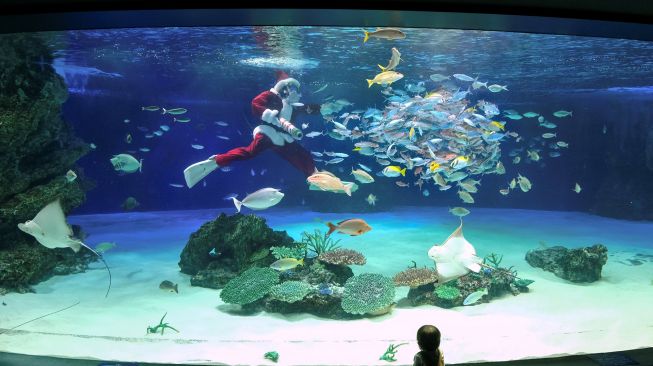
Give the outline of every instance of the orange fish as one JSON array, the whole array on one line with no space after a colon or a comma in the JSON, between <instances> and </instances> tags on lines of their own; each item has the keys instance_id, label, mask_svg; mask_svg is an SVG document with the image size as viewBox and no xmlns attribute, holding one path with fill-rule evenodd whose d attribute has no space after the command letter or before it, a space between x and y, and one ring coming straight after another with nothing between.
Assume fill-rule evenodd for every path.
<instances>
[{"instance_id":1,"label":"orange fish","mask_svg":"<svg viewBox=\"0 0 653 366\"><path fill-rule=\"evenodd\" d=\"M372 229L363 219L350 219L339 222L336 226L330 222L327 223L329 230L325 236L329 236L332 232L336 231L353 236L360 235L369 231Z\"/></svg>"}]
</instances>

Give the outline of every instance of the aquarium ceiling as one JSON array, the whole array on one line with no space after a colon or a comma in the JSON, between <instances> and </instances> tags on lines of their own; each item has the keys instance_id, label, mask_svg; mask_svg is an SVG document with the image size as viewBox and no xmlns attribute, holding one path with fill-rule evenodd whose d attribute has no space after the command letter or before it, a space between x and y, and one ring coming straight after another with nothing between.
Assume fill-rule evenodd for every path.
<instances>
[{"instance_id":1,"label":"aquarium ceiling","mask_svg":"<svg viewBox=\"0 0 653 366\"><path fill-rule=\"evenodd\" d=\"M359 1L354 3L334 1L310 3L317 9L306 9L306 2L290 1L275 2L275 9L232 7L207 9L205 3L186 0L183 4L148 1L81 1L11 0L0 3L0 33L88 29L148 27L162 27L274 25L351 26L361 27L388 26L419 28L466 29L523 32L529 33L560 34L648 40L653 40L653 6L651 2L638 0L625 2L603 1L495 1L481 0L445 1L441 0L419 1Z\"/></svg>"}]
</instances>

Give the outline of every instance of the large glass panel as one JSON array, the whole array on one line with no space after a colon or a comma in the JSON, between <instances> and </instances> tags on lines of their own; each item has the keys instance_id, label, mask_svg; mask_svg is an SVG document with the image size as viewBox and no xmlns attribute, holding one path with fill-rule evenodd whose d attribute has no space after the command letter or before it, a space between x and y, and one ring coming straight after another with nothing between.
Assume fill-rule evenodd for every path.
<instances>
[{"instance_id":1,"label":"large glass panel","mask_svg":"<svg viewBox=\"0 0 653 366\"><path fill-rule=\"evenodd\" d=\"M653 43L633 40L454 29L244 26L236 27L111 29L0 35L0 49L0 351L71 358L146 362L252 364L289 364L410 364L419 349L415 333L423 324L434 324L441 332L441 350L448 363L522 359L650 347L653 342L653 313L644 309L653 302L653 192Z\"/></svg>"}]
</instances>

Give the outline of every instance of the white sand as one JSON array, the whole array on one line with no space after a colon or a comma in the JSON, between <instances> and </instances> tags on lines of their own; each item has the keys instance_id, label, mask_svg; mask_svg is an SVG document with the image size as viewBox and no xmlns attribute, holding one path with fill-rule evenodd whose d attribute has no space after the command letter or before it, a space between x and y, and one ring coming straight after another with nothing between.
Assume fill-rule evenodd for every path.
<instances>
[{"instance_id":1,"label":"white sand","mask_svg":"<svg viewBox=\"0 0 653 366\"><path fill-rule=\"evenodd\" d=\"M233 364L274 364L262 358L265 352L274 350L280 353L279 365L359 365L388 364L378 360L390 343L410 342L398 349L396 364L410 364L418 346L414 340L416 329L426 323L436 324L443 333L442 347L447 362L496 361L642 348L653 346L653 312L649 310L652 299L653 261L634 267L625 263L637 253L653 254L653 224L613 220L576 213L475 209L465 221L465 235L481 256L494 252L504 254L502 265L514 265L521 277L535 280L528 294L509 295L475 306L442 309L430 306L396 308L391 315L354 321L327 320L308 315L288 315L261 313L254 316L243 316L230 313L231 306L220 302L219 291L189 286L189 277L178 272L179 254L189 235L204 222L215 217L217 211L198 211L70 217L70 222L81 224L91 235L86 242L92 245L105 241L116 241L119 246L105 255L113 273L113 288L108 299L103 299L108 276L102 265L96 262L86 273L53 278L36 286L37 294L10 294L1 298L7 305L0 309L0 328L7 328L81 300L76 307L23 326L13 332L0 335L0 351L61 357L148 362ZM445 209L406 208L392 213L363 215L374 230L360 237L342 237L341 245L362 251L367 257L367 265L355 268L355 273L376 272L391 276L416 261L418 266L433 265L425 254L432 244L441 242L455 229L457 222ZM523 260L526 250L539 247L538 241L575 247L601 242L608 247L610 256L600 281L590 284L572 284L541 270L532 268ZM358 215L305 213L299 211L271 210L264 212L273 228L286 231L297 240L301 231L327 227L312 218L339 220ZM181 331L146 335L146 327L157 323L167 311L166 321ZM164 278L179 283L180 294L168 293L157 288ZM407 288L398 288L397 301L406 295Z\"/></svg>"}]
</instances>

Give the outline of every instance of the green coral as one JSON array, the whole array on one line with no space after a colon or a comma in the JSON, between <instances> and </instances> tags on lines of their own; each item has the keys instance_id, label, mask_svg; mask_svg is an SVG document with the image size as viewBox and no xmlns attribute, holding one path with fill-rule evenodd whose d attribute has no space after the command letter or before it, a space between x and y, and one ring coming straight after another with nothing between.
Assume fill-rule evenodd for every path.
<instances>
[{"instance_id":1,"label":"green coral","mask_svg":"<svg viewBox=\"0 0 653 366\"><path fill-rule=\"evenodd\" d=\"M279 282L279 273L271 268L266 268L254 267L245 271L238 276L230 280L225 286L220 294L220 298L226 303L243 305L248 304L260 299L269 293L272 287Z\"/></svg>"},{"instance_id":2,"label":"green coral","mask_svg":"<svg viewBox=\"0 0 653 366\"><path fill-rule=\"evenodd\" d=\"M312 287L308 283L300 281L287 281L280 284L275 285L270 289L269 295L274 299L286 302L291 303L302 300L304 297L312 291Z\"/></svg>"},{"instance_id":3,"label":"green coral","mask_svg":"<svg viewBox=\"0 0 653 366\"><path fill-rule=\"evenodd\" d=\"M434 291L435 296L443 300L452 301L458 298L461 294L458 288L451 286L445 285L441 285L443 286L438 286Z\"/></svg>"},{"instance_id":4,"label":"green coral","mask_svg":"<svg viewBox=\"0 0 653 366\"><path fill-rule=\"evenodd\" d=\"M317 255L329 251L339 248L338 244L340 240L334 240L330 237L325 234L322 234L321 230L316 229L313 234L307 233L309 232L304 232L301 234L302 238L302 244L309 249Z\"/></svg>"},{"instance_id":5,"label":"green coral","mask_svg":"<svg viewBox=\"0 0 653 366\"><path fill-rule=\"evenodd\" d=\"M489 254L491 255L486 256L483 260L483 264L489 263L492 267L497 268L498 268L503 258L503 255L499 255L494 253Z\"/></svg>"},{"instance_id":6,"label":"green coral","mask_svg":"<svg viewBox=\"0 0 653 366\"><path fill-rule=\"evenodd\" d=\"M348 313L355 314L364 314L376 311L384 308L393 303L395 294L395 287L392 279L379 274L369 273L365 273L349 278L345 283L341 305L343 310Z\"/></svg>"},{"instance_id":7,"label":"green coral","mask_svg":"<svg viewBox=\"0 0 653 366\"><path fill-rule=\"evenodd\" d=\"M295 246L291 246L271 247L270 249L272 254L276 259L291 258L300 259L305 258L306 254L306 247L303 243L299 243L299 244Z\"/></svg>"}]
</instances>

